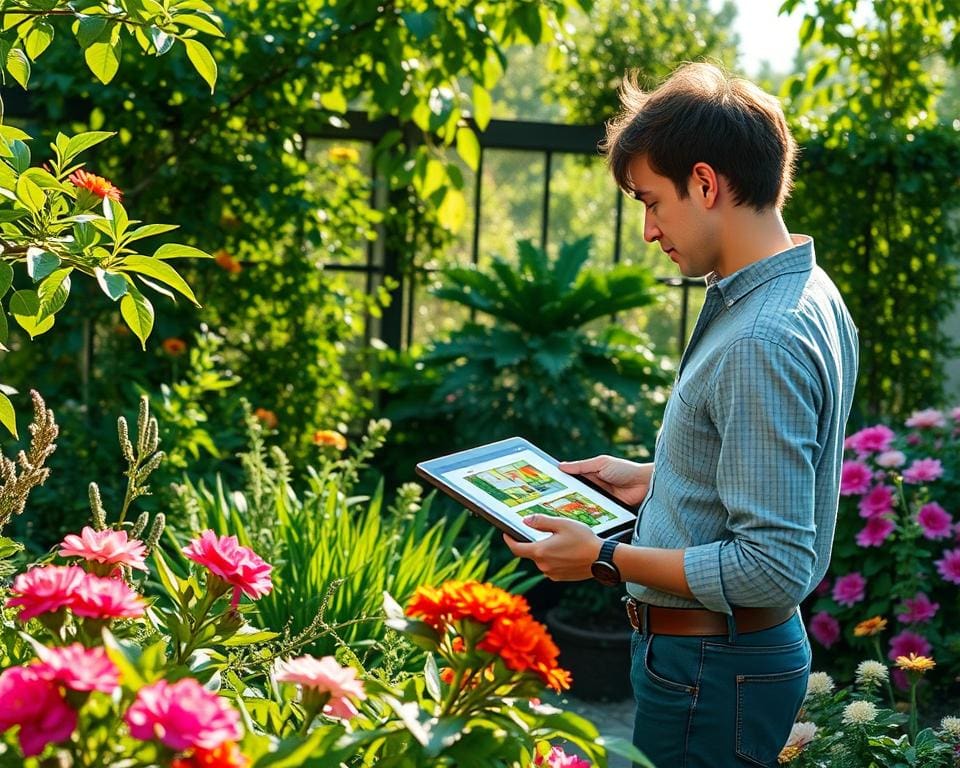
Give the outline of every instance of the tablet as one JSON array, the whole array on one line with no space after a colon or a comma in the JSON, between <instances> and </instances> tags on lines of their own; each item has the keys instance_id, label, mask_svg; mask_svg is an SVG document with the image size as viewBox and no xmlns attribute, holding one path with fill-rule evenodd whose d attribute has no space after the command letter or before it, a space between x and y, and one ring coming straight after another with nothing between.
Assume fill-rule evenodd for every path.
<instances>
[{"instance_id":1,"label":"tablet","mask_svg":"<svg viewBox=\"0 0 960 768\"><path fill-rule=\"evenodd\" d=\"M595 486L557 469L558 461L523 438L514 437L429 460L415 465L419 475L498 528L518 540L527 542L547 538L551 533L538 531L523 524L523 519L530 514L541 514L577 520L589 526L602 538L619 537L632 530L637 514Z\"/></svg>"}]
</instances>

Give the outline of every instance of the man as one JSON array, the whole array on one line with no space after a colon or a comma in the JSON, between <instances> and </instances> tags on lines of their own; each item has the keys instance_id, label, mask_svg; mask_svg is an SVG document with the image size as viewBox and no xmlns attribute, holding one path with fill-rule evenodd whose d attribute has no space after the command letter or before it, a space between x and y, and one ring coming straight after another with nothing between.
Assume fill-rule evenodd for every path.
<instances>
[{"instance_id":1,"label":"man","mask_svg":"<svg viewBox=\"0 0 960 768\"><path fill-rule=\"evenodd\" d=\"M658 243L684 275L707 278L706 300L681 362L650 465L604 456L560 465L563 470L592 480L628 504L641 504L631 544L600 541L584 524L540 515L528 519L529 526L554 534L538 543L506 542L516 555L533 559L551 580L580 580L594 575L607 583L627 582L629 617L635 629L631 675L637 706L634 742L660 768L714 768L775 765L805 694L811 652L797 606L824 576L829 560L838 503L844 429L853 396L858 357L856 329L833 283L816 264L811 238L787 233L780 211L790 188L795 146L778 102L749 82L729 78L711 64L685 64L651 94L628 82L622 90L623 115L608 125L604 149L617 184L645 205L644 239Z\"/></svg>"}]
</instances>

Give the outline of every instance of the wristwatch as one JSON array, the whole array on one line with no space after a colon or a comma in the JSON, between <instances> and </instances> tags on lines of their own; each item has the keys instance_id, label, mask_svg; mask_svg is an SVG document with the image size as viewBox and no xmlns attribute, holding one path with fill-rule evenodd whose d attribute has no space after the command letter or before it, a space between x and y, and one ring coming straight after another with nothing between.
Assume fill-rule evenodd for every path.
<instances>
[{"instance_id":1,"label":"wristwatch","mask_svg":"<svg viewBox=\"0 0 960 768\"><path fill-rule=\"evenodd\" d=\"M612 539L607 539L603 543L600 549L597 560L592 563L591 568L592 576L600 583L606 586L615 586L621 583L622 579L619 570L613 561L613 557L614 551L620 542Z\"/></svg>"}]
</instances>

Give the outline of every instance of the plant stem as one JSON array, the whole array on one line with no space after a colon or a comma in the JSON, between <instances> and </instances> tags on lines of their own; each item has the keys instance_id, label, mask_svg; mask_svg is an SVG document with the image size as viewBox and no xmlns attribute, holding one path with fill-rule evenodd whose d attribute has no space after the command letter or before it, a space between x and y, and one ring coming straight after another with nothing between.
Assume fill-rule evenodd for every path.
<instances>
[{"instance_id":1,"label":"plant stem","mask_svg":"<svg viewBox=\"0 0 960 768\"><path fill-rule=\"evenodd\" d=\"M911 744L915 743L917 732L917 723L918 719L916 695L917 679L911 679L910 700L910 707L911 707L909 728L910 732L909 734Z\"/></svg>"}]
</instances>

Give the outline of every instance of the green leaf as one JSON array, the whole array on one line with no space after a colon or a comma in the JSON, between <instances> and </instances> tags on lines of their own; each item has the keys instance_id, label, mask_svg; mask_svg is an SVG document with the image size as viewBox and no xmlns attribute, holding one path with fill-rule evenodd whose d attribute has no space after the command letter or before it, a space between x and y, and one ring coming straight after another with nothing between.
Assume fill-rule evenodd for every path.
<instances>
[{"instance_id":1,"label":"green leaf","mask_svg":"<svg viewBox=\"0 0 960 768\"><path fill-rule=\"evenodd\" d=\"M99 40L90 44L84 51L84 57L90 71L104 84L108 84L114 77L119 69L122 41L118 38L107 42Z\"/></svg>"},{"instance_id":2,"label":"green leaf","mask_svg":"<svg viewBox=\"0 0 960 768\"><path fill-rule=\"evenodd\" d=\"M6 294L7 290L11 287L14 276L14 271L12 267L5 262L0 262L0 297Z\"/></svg>"},{"instance_id":3,"label":"green leaf","mask_svg":"<svg viewBox=\"0 0 960 768\"><path fill-rule=\"evenodd\" d=\"M60 265L60 258L56 254L37 247L29 247L27 251L27 270L28 274L35 283L39 281L56 270Z\"/></svg>"},{"instance_id":4,"label":"green leaf","mask_svg":"<svg viewBox=\"0 0 960 768\"><path fill-rule=\"evenodd\" d=\"M0 125L0 137L1 137L9 141L17 140L26 141L31 139L30 135L21 129L8 125Z\"/></svg>"},{"instance_id":5,"label":"green leaf","mask_svg":"<svg viewBox=\"0 0 960 768\"><path fill-rule=\"evenodd\" d=\"M400 15L405 25L417 40L423 42L430 38L433 34L436 28L438 14L436 10L430 10L423 12L402 12Z\"/></svg>"},{"instance_id":6,"label":"green leaf","mask_svg":"<svg viewBox=\"0 0 960 768\"><path fill-rule=\"evenodd\" d=\"M16 438L18 438L18 434L15 413L12 403L5 394L0 393L0 423Z\"/></svg>"},{"instance_id":7,"label":"green leaf","mask_svg":"<svg viewBox=\"0 0 960 768\"><path fill-rule=\"evenodd\" d=\"M85 49L99 40L107 28L107 19L102 16L86 16L80 19L76 27L76 37L81 48Z\"/></svg>"},{"instance_id":8,"label":"green leaf","mask_svg":"<svg viewBox=\"0 0 960 768\"><path fill-rule=\"evenodd\" d=\"M153 258L160 259L185 258L212 258L212 256L196 248L185 245L174 243L170 243L162 246L153 254Z\"/></svg>"},{"instance_id":9,"label":"green leaf","mask_svg":"<svg viewBox=\"0 0 960 768\"><path fill-rule=\"evenodd\" d=\"M149 40L155 51L156 56L161 56L167 53L173 46L176 40L174 36L167 33L156 27L150 27L148 30Z\"/></svg>"},{"instance_id":10,"label":"green leaf","mask_svg":"<svg viewBox=\"0 0 960 768\"><path fill-rule=\"evenodd\" d=\"M149 683L142 675L139 668L141 649L135 645L118 640L106 628L103 632L103 642L107 655L119 669L121 678L125 686L133 689L137 689Z\"/></svg>"},{"instance_id":11,"label":"green leaf","mask_svg":"<svg viewBox=\"0 0 960 768\"><path fill-rule=\"evenodd\" d=\"M69 296L71 286L70 275L73 270L72 266L56 271L49 275L40 285L38 289L38 295L40 302L38 317L40 321L57 313L65 304Z\"/></svg>"},{"instance_id":12,"label":"green leaf","mask_svg":"<svg viewBox=\"0 0 960 768\"><path fill-rule=\"evenodd\" d=\"M426 659L424 670L424 679L427 692L434 701L441 702L442 698L441 688L438 667L433 653L428 653Z\"/></svg>"},{"instance_id":13,"label":"green leaf","mask_svg":"<svg viewBox=\"0 0 960 768\"><path fill-rule=\"evenodd\" d=\"M468 127L459 127L456 136L457 152L471 170L476 171L479 165L481 150L480 144L474 132Z\"/></svg>"},{"instance_id":14,"label":"green leaf","mask_svg":"<svg viewBox=\"0 0 960 768\"><path fill-rule=\"evenodd\" d=\"M207 83L210 87L211 93L213 93L217 77L217 66L215 61L207 48L201 43L192 39L185 39L181 41L185 44L188 57L196 70Z\"/></svg>"},{"instance_id":15,"label":"green leaf","mask_svg":"<svg viewBox=\"0 0 960 768\"><path fill-rule=\"evenodd\" d=\"M18 324L29 334L32 339L50 330L54 324L54 317L50 316L42 319L38 317L40 306L38 294L34 291L22 290L14 293L10 300L9 308Z\"/></svg>"},{"instance_id":16,"label":"green leaf","mask_svg":"<svg viewBox=\"0 0 960 768\"><path fill-rule=\"evenodd\" d=\"M54 37L54 27L48 22L42 19L36 22L24 40L24 47L29 58L35 61L51 43Z\"/></svg>"},{"instance_id":17,"label":"green leaf","mask_svg":"<svg viewBox=\"0 0 960 768\"><path fill-rule=\"evenodd\" d=\"M343 113L347 111L348 107L348 102L342 91L338 88L331 87L325 90L320 97L320 103L324 108L334 112Z\"/></svg>"},{"instance_id":18,"label":"green leaf","mask_svg":"<svg viewBox=\"0 0 960 768\"><path fill-rule=\"evenodd\" d=\"M4 351L8 350L7 345L9 334L8 323L5 312L0 311L0 350Z\"/></svg>"},{"instance_id":19,"label":"green leaf","mask_svg":"<svg viewBox=\"0 0 960 768\"><path fill-rule=\"evenodd\" d=\"M45 206L46 199L42 189L27 177L23 176L17 179L16 192L17 200L27 208L31 213L36 214Z\"/></svg>"},{"instance_id":20,"label":"green leaf","mask_svg":"<svg viewBox=\"0 0 960 768\"><path fill-rule=\"evenodd\" d=\"M154 311L152 305L133 284L129 283L127 292L121 300L121 315L136 336L140 339L143 348L145 351L145 343L152 330L154 321Z\"/></svg>"},{"instance_id":21,"label":"green leaf","mask_svg":"<svg viewBox=\"0 0 960 768\"><path fill-rule=\"evenodd\" d=\"M280 633L264 630L242 633L238 633L222 641L222 645L226 647L234 647L265 642L278 637Z\"/></svg>"},{"instance_id":22,"label":"green leaf","mask_svg":"<svg viewBox=\"0 0 960 768\"><path fill-rule=\"evenodd\" d=\"M28 146L23 141L15 140L10 143L10 148L12 153L14 170L20 174L24 173L29 168L31 160L31 154Z\"/></svg>"},{"instance_id":23,"label":"green leaf","mask_svg":"<svg viewBox=\"0 0 960 768\"><path fill-rule=\"evenodd\" d=\"M488 127L492 112L492 100L489 91L479 85L474 85L473 90L473 118L480 131L484 131Z\"/></svg>"},{"instance_id":24,"label":"green leaf","mask_svg":"<svg viewBox=\"0 0 960 768\"><path fill-rule=\"evenodd\" d=\"M30 60L25 52L19 48L12 48L8 53L6 57L6 64L5 68L14 79L26 91L31 72Z\"/></svg>"},{"instance_id":25,"label":"green leaf","mask_svg":"<svg viewBox=\"0 0 960 768\"><path fill-rule=\"evenodd\" d=\"M77 155L90 148L115 135L115 132L101 131L92 131L78 134L70 138L67 142L63 151L63 164L66 165Z\"/></svg>"},{"instance_id":26,"label":"green leaf","mask_svg":"<svg viewBox=\"0 0 960 768\"><path fill-rule=\"evenodd\" d=\"M123 271L140 273L156 279L168 285L183 295L196 305L200 306L196 299L192 290L183 278L169 265L159 259L135 255L125 257L116 268Z\"/></svg>"},{"instance_id":27,"label":"green leaf","mask_svg":"<svg viewBox=\"0 0 960 768\"><path fill-rule=\"evenodd\" d=\"M189 14L179 14L172 17L173 24L179 24L216 37L223 37L224 33L219 27L207 18L199 15Z\"/></svg>"},{"instance_id":28,"label":"green leaf","mask_svg":"<svg viewBox=\"0 0 960 768\"><path fill-rule=\"evenodd\" d=\"M129 220L124 207L120 202L104 197L102 202L102 206L105 219L110 223L110 231L115 241L119 242L125 234L128 226Z\"/></svg>"},{"instance_id":29,"label":"green leaf","mask_svg":"<svg viewBox=\"0 0 960 768\"><path fill-rule=\"evenodd\" d=\"M111 300L115 301L126 295L129 283L124 275L97 267L94 271L96 279L102 290Z\"/></svg>"},{"instance_id":30,"label":"green leaf","mask_svg":"<svg viewBox=\"0 0 960 768\"><path fill-rule=\"evenodd\" d=\"M177 225L159 224L150 224L138 228L127 233L124 239L124 244L155 235L165 233L177 229Z\"/></svg>"}]
</instances>

